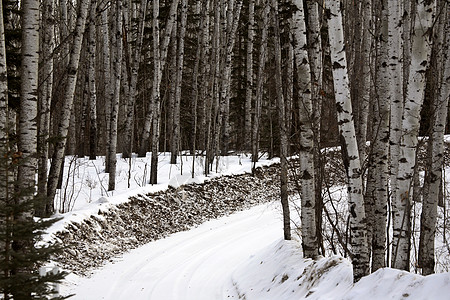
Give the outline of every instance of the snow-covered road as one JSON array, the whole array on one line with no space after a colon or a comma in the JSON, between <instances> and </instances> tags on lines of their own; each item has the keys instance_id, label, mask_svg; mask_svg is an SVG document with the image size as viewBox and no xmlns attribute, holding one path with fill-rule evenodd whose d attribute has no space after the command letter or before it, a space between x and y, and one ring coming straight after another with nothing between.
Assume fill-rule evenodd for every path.
<instances>
[{"instance_id":1,"label":"snow-covered road","mask_svg":"<svg viewBox=\"0 0 450 300\"><path fill-rule=\"evenodd\" d=\"M75 278L69 276L68 281L73 283L62 287L63 294L74 293L73 299L110 299L118 300L122 299L191 300L232 299L237 297L231 281L231 275L238 266L247 260L261 249L273 243L282 237L282 226L280 209L278 203L269 203L216 220L209 221L192 230L174 234L164 239L153 242L131 251L113 263L109 263L88 278Z\"/></svg>"}]
</instances>

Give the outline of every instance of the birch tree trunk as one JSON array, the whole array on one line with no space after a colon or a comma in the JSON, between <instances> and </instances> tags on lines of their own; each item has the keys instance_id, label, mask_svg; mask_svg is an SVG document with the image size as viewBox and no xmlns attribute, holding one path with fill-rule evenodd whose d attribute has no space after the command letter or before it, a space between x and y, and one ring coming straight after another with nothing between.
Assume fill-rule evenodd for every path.
<instances>
[{"instance_id":1,"label":"birch tree trunk","mask_svg":"<svg viewBox=\"0 0 450 300\"><path fill-rule=\"evenodd\" d=\"M368 120L371 91L371 66L370 62L371 38L373 30L372 25L372 0L364 0L362 3L362 30L361 53L361 60L359 63L362 65L361 70L361 81L359 86L361 98L359 102L359 122L358 143L361 165L363 167L366 160L366 146L367 136Z\"/></svg>"},{"instance_id":2,"label":"birch tree trunk","mask_svg":"<svg viewBox=\"0 0 450 300\"><path fill-rule=\"evenodd\" d=\"M96 160L97 146L97 106L95 66L96 58L96 8L97 4L96 0L92 0L90 11L89 20L88 51L88 73L89 97L90 121L89 144L89 160Z\"/></svg>"},{"instance_id":3,"label":"birch tree trunk","mask_svg":"<svg viewBox=\"0 0 450 300\"><path fill-rule=\"evenodd\" d=\"M350 224L352 257L354 281L358 281L362 277L368 274L369 268L369 256L367 242L366 220L363 195L363 186L362 182L360 161L353 119L346 59L344 48L344 40L342 22L342 18L339 1L326 0L325 3L328 15L328 25L333 77L340 138L341 140L342 154L347 175L348 195L348 206L350 218Z\"/></svg>"},{"instance_id":4,"label":"birch tree trunk","mask_svg":"<svg viewBox=\"0 0 450 300\"><path fill-rule=\"evenodd\" d=\"M260 17L261 23L261 37L259 53L258 64L257 76L256 81L256 90L254 110L253 120L252 135L252 160L253 164L252 171L254 174L255 170L255 165L259 158L259 144L260 126L261 112L264 89L263 90L264 81L264 77L265 65L267 54L266 55L267 49L268 21L268 16L270 12L270 6L267 0L261 0L262 7L261 12L262 16Z\"/></svg>"},{"instance_id":5,"label":"birch tree trunk","mask_svg":"<svg viewBox=\"0 0 450 300\"><path fill-rule=\"evenodd\" d=\"M45 0L42 4L43 9L42 16L42 26L43 34L42 54L41 77L41 89L39 105L38 140L38 195L44 198L47 194L48 152L48 141L50 126L50 109L53 86L53 61L54 39L54 0ZM36 215L41 216L45 216L45 204L36 207Z\"/></svg>"},{"instance_id":6,"label":"birch tree trunk","mask_svg":"<svg viewBox=\"0 0 450 300\"><path fill-rule=\"evenodd\" d=\"M151 110L153 111L152 122L153 131L152 140L152 148L151 146L152 154L151 159L150 184L157 184L157 172L159 145L160 107L160 94L161 68L161 61L159 38L159 0L154 0L153 5L153 46L154 68L152 92L151 105Z\"/></svg>"},{"instance_id":7,"label":"birch tree trunk","mask_svg":"<svg viewBox=\"0 0 450 300\"><path fill-rule=\"evenodd\" d=\"M36 155L37 149L37 134L38 84L39 41L39 1L35 0L24 0L22 4L22 53L21 76L19 126L18 139L18 150L21 155L22 161L19 165L18 170L18 189L24 193L19 196L19 203L28 202L33 198L33 193L29 193L35 188L35 178L37 163ZM30 218L33 214L31 212L19 218Z\"/></svg>"},{"instance_id":8,"label":"birch tree trunk","mask_svg":"<svg viewBox=\"0 0 450 300\"><path fill-rule=\"evenodd\" d=\"M181 0L181 11L178 42L176 57L176 64L175 97L174 124L173 129L172 140L171 163L176 163L177 158L177 154L179 150L180 138L180 115L181 95L182 81L183 77L184 55L184 42L186 30L187 14L187 0ZM172 29L176 32L176 28Z\"/></svg>"},{"instance_id":9,"label":"birch tree trunk","mask_svg":"<svg viewBox=\"0 0 450 300\"><path fill-rule=\"evenodd\" d=\"M222 125L223 127L222 155L226 156L228 154L229 138L229 133L230 129L229 122L229 109L230 95L232 64L232 60L233 50L236 38L236 33L239 22L242 4L242 0L238 0L234 6L234 0L229 0L228 4L227 15L225 43L225 56L223 76L221 90L221 102L220 106L222 111L223 121Z\"/></svg>"},{"instance_id":10,"label":"birch tree trunk","mask_svg":"<svg viewBox=\"0 0 450 300\"><path fill-rule=\"evenodd\" d=\"M139 8L139 16L137 22L137 28L135 44L132 60L131 68L130 85L128 100L127 113L125 123L124 137L125 139L124 143L125 147L123 150L122 158L127 158L131 157L132 150L133 130L134 109L137 93L137 81L140 67L141 59L141 55L143 39L145 21L147 10L147 0L141 0Z\"/></svg>"},{"instance_id":11,"label":"birch tree trunk","mask_svg":"<svg viewBox=\"0 0 450 300\"><path fill-rule=\"evenodd\" d=\"M393 226L392 263L392 267L404 270L409 270L410 266L411 230L410 218L411 202L411 188L412 180L416 164L416 147L418 142L418 138L420 118L420 113L424 98L425 82L426 82L425 71L428 65L431 51L431 40L429 40L429 32L431 32L433 23L433 16L435 13L435 5L434 1L419 1L417 7L417 13L412 40L411 63L405 104L403 112L402 123L402 135L400 147L399 164L397 179L397 188L395 196L392 200Z\"/></svg>"},{"instance_id":12,"label":"birch tree trunk","mask_svg":"<svg viewBox=\"0 0 450 300\"><path fill-rule=\"evenodd\" d=\"M53 201L56 193L56 189L61 168L61 164L64 158L64 151L66 143L71 113L75 91L82 41L87 15L87 11L91 0L80 0L78 15L75 30L73 34L73 42L70 53L69 59L67 85L65 89L60 121L58 125L57 135L60 139L56 142L49 174L47 189L48 202L47 209L47 216L54 212Z\"/></svg>"},{"instance_id":13,"label":"birch tree trunk","mask_svg":"<svg viewBox=\"0 0 450 300\"><path fill-rule=\"evenodd\" d=\"M109 165L109 177L108 190L110 191L115 189L117 154L116 156L117 148L117 136L118 118L120 97L121 77L122 71L123 43L122 36L123 22L122 1L116 1L115 8L114 33L116 37L116 42L114 54L114 64L113 68L114 72L114 97L112 103L110 132Z\"/></svg>"},{"instance_id":14,"label":"birch tree trunk","mask_svg":"<svg viewBox=\"0 0 450 300\"><path fill-rule=\"evenodd\" d=\"M390 45L388 41L392 42L395 37L395 32L401 29L394 27L399 24L399 20L393 22L390 18L393 17L398 18L398 11L394 11L393 8L388 8L386 1L382 1L380 5L379 29L376 30L378 39L377 43L375 86L377 87L376 100L373 105L374 106L372 126L372 156L368 172L373 178L373 188L370 187L370 182L367 183L366 198L372 198L371 204L373 205L370 216L367 216L368 226L370 223L372 233L369 242L372 252L372 273L378 269L386 266L386 231L387 209L389 169L386 160L389 155L389 128L390 98L395 96L391 95L390 85L395 83L391 76L396 76L395 70L399 65L398 57L388 55L388 49ZM399 7L398 2L390 2L389 5ZM392 15L391 17L387 17L388 9ZM401 92L401 70L400 73L400 85L399 89ZM387 63L391 58L391 64Z\"/></svg>"},{"instance_id":15,"label":"birch tree trunk","mask_svg":"<svg viewBox=\"0 0 450 300\"><path fill-rule=\"evenodd\" d=\"M300 167L301 205L302 243L304 257L311 258L315 258L318 254L318 249L316 233L315 188L314 159L314 143L312 127L313 123L312 111L311 88L311 72L308 58L306 32L305 13L302 0L295 0L293 3L295 10L292 20L292 24L294 52L298 83L298 93L300 148Z\"/></svg>"},{"instance_id":16,"label":"birch tree trunk","mask_svg":"<svg viewBox=\"0 0 450 300\"><path fill-rule=\"evenodd\" d=\"M245 151L249 151L251 148L252 125L251 112L252 108L253 90L253 54L254 32L255 23L254 16L254 12L255 0L249 0L248 9L249 14L248 27L247 53L246 62L246 91L245 114L245 143L244 147Z\"/></svg>"},{"instance_id":17,"label":"birch tree trunk","mask_svg":"<svg viewBox=\"0 0 450 300\"><path fill-rule=\"evenodd\" d=\"M153 39L159 38L158 40L153 42L154 48L157 44L160 49L153 49L157 52L159 71L155 69L155 73L161 73L159 74L154 74L154 79L159 80L153 83L153 85L158 85L158 88L152 87L151 103L152 110L151 108L147 114L146 113L141 140L142 139L141 147L139 151L139 157L146 157L147 142L150 136L150 131L153 126L152 152L160 146L158 145L154 145L155 141L154 142L155 134L159 141L159 120L157 121L154 119L160 117L160 111L159 107L160 97L159 93L162 75L161 75L165 65L170 38L176 15L179 0L174 0L171 4L169 14L164 31L161 35L163 38L160 44L159 19L157 26L158 32L153 32ZM151 160L153 161L152 168L158 168L157 167L157 160L153 160L153 155ZM155 3L153 3L153 16L155 16ZM156 181L156 175L157 169L153 170ZM158 128L158 132L154 132L154 128ZM155 26L155 20L153 20L153 26ZM158 95L152 94L158 91ZM155 98L158 103L155 106ZM159 8L157 14L159 17ZM154 127L154 125L158 125L158 126Z\"/></svg>"},{"instance_id":18,"label":"birch tree trunk","mask_svg":"<svg viewBox=\"0 0 450 300\"><path fill-rule=\"evenodd\" d=\"M111 73L111 51L110 43L109 16L108 17L110 8L104 7L101 15L102 23L102 41L103 67L104 101L105 123L105 133L106 139L105 144L106 148L105 155L105 172L108 173L109 171L109 165L110 161L109 157L110 139L110 128L111 124L110 120L111 114L111 108L114 95L114 89L112 84Z\"/></svg>"},{"instance_id":19,"label":"birch tree trunk","mask_svg":"<svg viewBox=\"0 0 450 300\"><path fill-rule=\"evenodd\" d=\"M312 111L312 115L314 146L314 158L315 188L316 228L317 244L322 248L322 252L324 252L323 246L322 229L322 215L323 207L322 188L321 156L320 147L321 139L320 135L322 102L322 74L323 70L322 63L322 49L321 36L320 32L321 28L319 13L319 4L315 1L306 1L307 17L307 46L310 67L311 71L311 89Z\"/></svg>"},{"instance_id":20,"label":"birch tree trunk","mask_svg":"<svg viewBox=\"0 0 450 300\"><path fill-rule=\"evenodd\" d=\"M278 0L272 0L273 17L274 39L275 70L275 84L277 101L276 103L277 107L280 136L280 158L281 168L280 173L281 201L283 213L283 222L284 240L291 240L290 215L288 199L288 165L287 161L288 149L288 134L286 128L286 111L285 102L283 98L282 78L281 69L281 55L280 34L279 23L278 4Z\"/></svg>"},{"instance_id":21,"label":"birch tree trunk","mask_svg":"<svg viewBox=\"0 0 450 300\"><path fill-rule=\"evenodd\" d=\"M419 266L422 267L422 274L425 275L433 274L435 266L435 240L437 213L437 207L439 200L439 196L442 190L442 171L444 163L444 136L446 124L448 108L448 102L450 95L450 59L449 55L450 45L450 8L449 4L442 1L442 13L440 16L443 20L444 27L440 26L443 32L439 30L437 34L441 36L441 40L445 39L443 47L437 50L443 59L437 61L442 62L443 68L442 79L437 97L434 97L432 121L432 131L428 151L431 151L431 158L425 179L426 183L423 187L427 190L424 194L422 211L421 218L421 225L419 249Z\"/></svg>"}]
</instances>

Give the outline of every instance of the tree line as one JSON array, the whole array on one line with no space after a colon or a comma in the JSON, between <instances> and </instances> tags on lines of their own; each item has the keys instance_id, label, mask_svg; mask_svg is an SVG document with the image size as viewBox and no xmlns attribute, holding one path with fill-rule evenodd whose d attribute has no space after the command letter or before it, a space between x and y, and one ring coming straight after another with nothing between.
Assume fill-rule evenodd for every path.
<instances>
[{"instance_id":1,"label":"tree line","mask_svg":"<svg viewBox=\"0 0 450 300\"><path fill-rule=\"evenodd\" d=\"M327 146L340 144L347 177L350 245L355 280L386 265L409 271L411 243L411 209L418 178L417 150L419 134L429 136L421 222L420 266L424 275L434 272L434 240L438 201L442 195L443 137L446 128L449 91L449 4L444 0L361 1L301 0L128 0L121 1L93 0L62 1L54 0L2 0L0 36L0 152L8 154L1 171L0 201L8 202L9 183L14 182L15 190L37 188L38 202L25 214L43 217L55 214L54 199L62 179L65 155L94 158L105 155L105 172L109 173L108 190L115 190L117 152L129 159L135 152L140 158L151 152L150 185L158 182L158 153L170 152L173 165L183 150L204 159L203 172L208 175L220 157L237 151L250 154L254 163L262 153L281 158L281 199L284 217L284 238L291 239L287 184L289 156L298 153L300 164L299 177L301 201L302 241L304 256L313 258L322 253L323 171L324 160L320 149ZM18 204L34 198L33 193L24 193L15 198ZM385 231L392 218L393 237Z\"/></svg>"}]
</instances>

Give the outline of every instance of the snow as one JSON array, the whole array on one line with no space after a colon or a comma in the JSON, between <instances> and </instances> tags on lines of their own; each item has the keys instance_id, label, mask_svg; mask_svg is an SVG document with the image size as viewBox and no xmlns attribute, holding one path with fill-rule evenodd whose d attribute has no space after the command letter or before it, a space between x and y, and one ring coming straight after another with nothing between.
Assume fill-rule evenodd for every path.
<instances>
[{"instance_id":1,"label":"snow","mask_svg":"<svg viewBox=\"0 0 450 300\"><path fill-rule=\"evenodd\" d=\"M282 220L280 204L276 202L256 206L248 210L206 222L191 230L173 234L163 239L151 242L128 252L107 263L89 276L80 276L70 273L60 287L62 295L76 294L71 299L87 300L107 299L208 300L232 299L261 300L320 299L438 299L450 299L450 272L423 277L419 275L388 268L383 269L363 278L356 284L352 284L352 268L349 260L340 256L322 257L315 260L302 258L301 245L296 236L291 242L282 240ZM189 157L183 157L183 175L181 164L174 166L169 164L169 156L161 155L159 165L159 184L153 186L145 184L144 169L149 174L150 157L132 159L130 185L128 189L128 160L118 158L118 172L117 189L113 193L104 191L103 186L107 186L107 175L102 172L102 158L96 161L80 160L78 167L73 169L73 176L67 180L67 190L73 190L71 201L73 207L71 211L56 215L63 218L48 231L47 239L71 222L78 222L101 210L106 210L127 200L130 196L163 190L170 186L177 188L184 184L192 182L201 183L210 178L202 175L202 160L198 160L194 179L190 175L192 162ZM220 159L218 170L210 177L228 174L238 174L251 171L251 160L243 155ZM267 165L278 161L263 160L257 165ZM345 193L334 187L332 192L345 197Z\"/></svg>"}]
</instances>

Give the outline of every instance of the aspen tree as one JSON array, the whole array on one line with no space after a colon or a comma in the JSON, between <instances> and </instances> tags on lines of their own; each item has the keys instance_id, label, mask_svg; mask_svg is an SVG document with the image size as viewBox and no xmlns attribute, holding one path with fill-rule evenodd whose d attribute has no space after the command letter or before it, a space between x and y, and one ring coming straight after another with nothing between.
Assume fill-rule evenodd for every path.
<instances>
[{"instance_id":1,"label":"aspen tree","mask_svg":"<svg viewBox=\"0 0 450 300\"><path fill-rule=\"evenodd\" d=\"M46 196L47 192L48 154L48 141L50 126L50 110L52 98L53 86L53 65L54 37L54 12L54 0L45 0L42 4L42 45L41 76L40 80L41 90L39 102L38 141L38 194L42 197ZM36 215L45 216L45 205L36 209Z\"/></svg>"},{"instance_id":2,"label":"aspen tree","mask_svg":"<svg viewBox=\"0 0 450 300\"><path fill-rule=\"evenodd\" d=\"M57 135L60 139L56 142L49 174L47 189L47 193L49 204L47 214L50 214L54 212L53 202L56 192L57 185L62 163L64 159L64 151L67 139L67 135L74 96L80 57L81 47L87 15L88 8L90 4L90 0L80 0L79 7L75 30L73 34L73 40L69 57L69 60L67 76L67 85L64 92L63 104L61 114L61 118L57 128Z\"/></svg>"},{"instance_id":3,"label":"aspen tree","mask_svg":"<svg viewBox=\"0 0 450 300\"><path fill-rule=\"evenodd\" d=\"M258 63L257 75L256 80L256 91L254 109L252 133L252 160L253 164L252 171L253 173L255 170L255 165L259 158L259 146L260 124L262 103L264 91L264 77L265 65L267 57L267 49L268 23L268 18L270 10L270 6L267 0L261 0L261 4L262 6L260 19L261 35L259 54Z\"/></svg>"},{"instance_id":4,"label":"aspen tree","mask_svg":"<svg viewBox=\"0 0 450 300\"><path fill-rule=\"evenodd\" d=\"M440 1L442 10L440 17L440 25L437 33L439 37L438 43L440 47L436 49L438 53L438 61L443 67L439 91L433 100L433 106L431 119L432 121L431 135L429 140L428 151L431 152L431 159L428 163L424 188L426 191L424 194L421 218L420 240L419 247L419 266L422 267L422 275L428 275L434 273L435 265L435 242L437 211L437 207L439 200L439 195L442 189L442 171L444 163L444 138L448 109L448 103L450 95L450 7L448 2Z\"/></svg>"},{"instance_id":5,"label":"aspen tree","mask_svg":"<svg viewBox=\"0 0 450 300\"><path fill-rule=\"evenodd\" d=\"M433 25L433 16L435 12L435 1L419 1L417 4L417 15L415 19L412 40L411 63L405 98L406 99L403 111L402 124L402 133L398 161L399 163L395 196L392 200L393 234L392 249L392 259L391 266L403 270L409 270L410 266L411 232L411 187L415 166L416 168L416 149L418 141L418 137L420 121L420 113L424 98L425 82L426 82L425 71L429 63L432 41L428 38Z\"/></svg>"},{"instance_id":6,"label":"aspen tree","mask_svg":"<svg viewBox=\"0 0 450 300\"><path fill-rule=\"evenodd\" d=\"M353 118L348 77L346 55L344 49L344 41L341 10L339 1L326 0L325 4L327 11L329 37L334 87L340 137L341 141L342 153L347 176L348 208L350 219L351 244L352 254L353 274L355 282L368 274L369 268L369 256L367 242L366 220L363 195L363 187L361 173L361 168Z\"/></svg>"},{"instance_id":7,"label":"aspen tree","mask_svg":"<svg viewBox=\"0 0 450 300\"><path fill-rule=\"evenodd\" d=\"M255 0L250 0L248 4L248 33L247 40L246 63L246 89L245 112L245 144L244 149L248 152L251 148L252 124L252 118L251 120L252 112L253 86L253 53L254 35L255 19L254 15L255 5Z\"/></svg>"},{"instance_id":8,"label":"aspen tree","mask_svg":"<svg viewBox=\"0 0 450 300\"><path fill-rule=\"evenodd\" d=\"M109 174L108 191L115 190L116 168L117 158L116 154L117 150L117 134L120 93L122 68L123 46L122 36L123 22L122 1L118 0L114 6L115 11L114 18L114 31L116 43L115 44L113 55L114 92L114 96L111 107L111 115L110 119L111 123L110 128L109 159Z\"/></svg>"},{"instance_id":9,"label":"aspen tree","mask_svg":"<svg viewBox=\"0 0 450 300\"><path fill-rule=\"evenodd\" d=\"M274 45L275 67L275 79L276 99L280 136L280 160L281 166L280 175L281 201L283 213L283 224L284 240L291 240L290 215L288 199L288 164L287 160L288 152L288 134L286 128L286 106L283 97L281 66L281 55L280 34L279 23L278 0L272 0L272 17L274 32Z\"/></svg>"}]
</instances>

